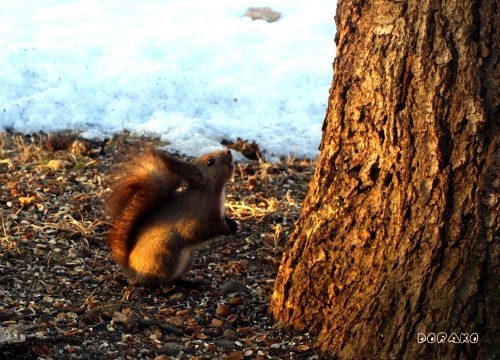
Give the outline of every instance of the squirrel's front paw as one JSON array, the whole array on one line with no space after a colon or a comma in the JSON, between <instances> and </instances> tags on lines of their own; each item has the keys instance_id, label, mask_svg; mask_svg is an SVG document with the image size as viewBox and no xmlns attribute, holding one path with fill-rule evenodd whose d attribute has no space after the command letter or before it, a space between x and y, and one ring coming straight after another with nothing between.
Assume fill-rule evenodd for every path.
<instances>
[{"instance_id":1,"label":"squirrel's front paw","mask_svg":"<svg viewBox=\"0 0 500 360\"><path fill-rule=\"evenodd\" d=\"M238 229L238 225L237 225L236 221L235 221L228 217L225 217L225 221L229 228L229 234L234 234L236 233Z\"/></svg>"}]
</instances>

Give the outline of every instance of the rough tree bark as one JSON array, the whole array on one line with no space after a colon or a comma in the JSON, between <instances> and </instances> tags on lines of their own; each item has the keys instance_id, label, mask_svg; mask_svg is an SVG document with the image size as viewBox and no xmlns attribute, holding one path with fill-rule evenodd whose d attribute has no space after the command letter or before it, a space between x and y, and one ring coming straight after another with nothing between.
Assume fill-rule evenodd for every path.
<instances>
[{"instance_id":1,"label":"rough tree bark","mask_svg":"<svg viewBox=\"0 0 500 360\"><path fill-rule=\"evenodd\" d=\"M453 359L492 358L500 348L499 318L500 196L500 141L499 0L339 0L336 17L337 33L337 54L317 169L295 230L288 243L275 285L270 311L276 319L297 329L318 332L318 345L335 359ZM420 344L418 333L448 335L444 343L430 343L432 335Z\"/></svg>"}]
</instances>

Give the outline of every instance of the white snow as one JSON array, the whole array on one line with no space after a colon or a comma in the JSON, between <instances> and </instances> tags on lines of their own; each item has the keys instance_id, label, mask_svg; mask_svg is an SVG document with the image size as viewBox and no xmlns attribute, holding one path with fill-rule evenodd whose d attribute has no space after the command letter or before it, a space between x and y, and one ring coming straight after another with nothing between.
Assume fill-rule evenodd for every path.
<instances>
[{"instance_id":1,"label":"white snow","mask_svg":"<svg viewBox=\"0 0 500 360\"><path fill-rule=\"evenodd\" d=\"M259 1L229 0L193 0L184 2L168 0L129 1L121 0L3 0L0 17L0 128L24 132L69 130L81 131L84 137L99 138L126 130L139 134L156 135L171 143L173 149L195 156L218 147L222 139L234 140L238 137L256 141L268 157L283 155L315 157L321 137L321 128L326 109L334 56L334 18L336 1L317 0ZM278 22L253 21L243 15L248 7L268 6L282 14Z\"/></svg>"}]
</instances>

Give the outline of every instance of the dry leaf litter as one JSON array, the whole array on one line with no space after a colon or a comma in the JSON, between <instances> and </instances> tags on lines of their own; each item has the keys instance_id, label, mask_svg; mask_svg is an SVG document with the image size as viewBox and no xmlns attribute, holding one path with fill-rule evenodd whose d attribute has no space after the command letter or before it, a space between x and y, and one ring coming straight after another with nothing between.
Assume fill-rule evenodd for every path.
<instances>
[{"instance_id":1,"label":"dry leaf litter","mask_svg":"<svg viewBox=\"0 0 500 360\"><path fill-rule=\"evenodd\" d=\"M233 182L228 185L227 214L239 222L239 233L221 238L199 251L194 266L188 276L205 284L195 289L186 289L173 286L154 290L137 286L124 277L110 257L105 241L107 225L102 212L102 202L109 190L110 170L130 154L152 145L162 145L153 139L132 138L124 134L105 142L86 141L67 134L50 135L42 134L23 135L4 132L0 134L0 358L19 359L318 359L312 345L314 339L308 334L296 334L275 326L267 311L284 244L299 214L314 168L313 162L286 159L279 163L252 161L237 163Z\"/></svg>"}]
</instances>

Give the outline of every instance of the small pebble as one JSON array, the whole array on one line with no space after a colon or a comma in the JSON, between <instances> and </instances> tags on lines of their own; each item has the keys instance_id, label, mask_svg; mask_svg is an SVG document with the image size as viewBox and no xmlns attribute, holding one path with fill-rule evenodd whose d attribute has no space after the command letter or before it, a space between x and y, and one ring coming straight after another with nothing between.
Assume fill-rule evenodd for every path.
<instances>
[{"instance_id":1,"label":"small pebble","mask_svg":"<svg viewBox=\"0 0 500 360\"><path fill-rule=\"evenodd\" d=\"M238 296L237 296L230 299L229 299L228 303L233 306L237 306L243 304L244 300L242 297Z\"/></svg>"},{"instance_id":2,"label":"small pebble","mask_svg":"<svg viewBox=\"0 0 500 360\"><path fill-rule=\"evenodd\" d=\"M212 325L216 327L222 327L224 323L225 322L219 319L215 318L212 321Z\"/></svg>"},{"instance_id":3,"label":"small pebble","mask_svg":"<svg viewBox=\"0 0 500 360\"><path fill-rule=\"evenodd\" d=\"M173 303L183 302L181 301L183 301L185 297L183 293L174 293L169 297L169 301Z\"/></svg>"},{"instance_id":4,"label":"small pebble","mask_svg":"<svg viewBox=\"0 0 500 360\"><path fill-rule=\"evenodd\" d=\"M216 346L217 346L229 349L236 349L237 347L236 343L234 341L228 340L218 340L214 342Z\"/></svg>"},{"instance_id":5,"label":"small pebble","mask_svg":"<svg viewBox=\"0 0 500 360\"><path fill-rule=\"evenodd\" d=\"M237 332L231 329L225 329L223 333L223 337L228 340L232 340L235 341L239 339L239 336Z\"/></svg>"},{"instance_id":6,"label":"small pebble","mask_svg":"<svg viewBox=\"0 0 500 360\"><path fill-rule=\"evenodd\" d=\"M226 317L232 313L230 308L226 305L225 304L221 304L216 310L216 315L223 317Z\"/></svg>"},{"instance_id":7,"label":"small pebble","mask_svg":"<svg viewBox=\"0 0 500 360\"><path fill-rule=\"evenodd\" d=\"M181 352L185 352L188 350L184 345L173 342L169 342L157 350L158 353L163 353L176 354Z\"/></svg>"},{"instance_id":8,"label":"small pebble","mask_svg":"<svg viewBox=\"0 0 500 360\"><path fill-rule=\"evenodd\" d=\"M222 286L222 292L225 294L236 293L240 293L245 291L246 289L245 285L235 281L226 281Z\"/></svg>"},{"instance_id":9,"label":"small pebble","mask_svg":"<svg viewBox=\"0 0 500 360\"><path fill-rule=\"evenodd\" d=\"M251 330L250 327L246 326L248 327L243 327L237 328L236 332L239 334L241 334L245 335L249 333L250 333Z\"/></svg>"}]
</instances>

